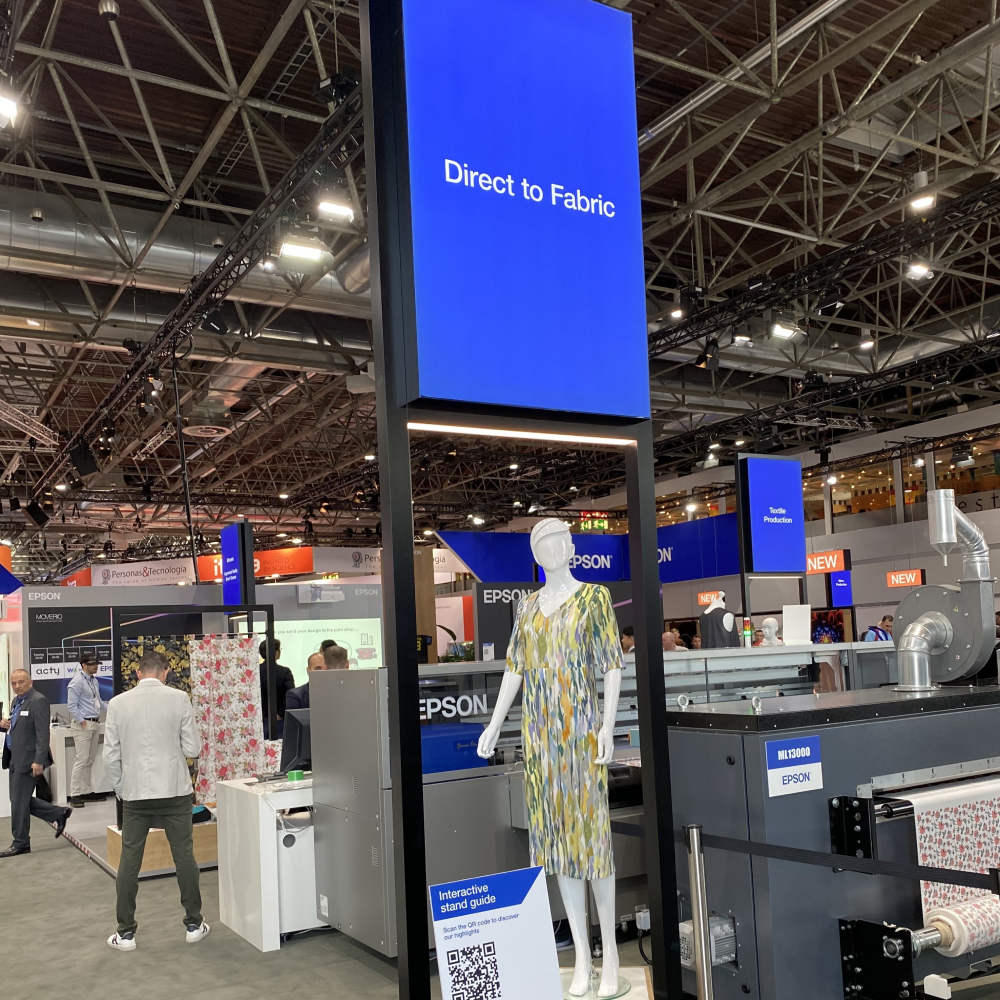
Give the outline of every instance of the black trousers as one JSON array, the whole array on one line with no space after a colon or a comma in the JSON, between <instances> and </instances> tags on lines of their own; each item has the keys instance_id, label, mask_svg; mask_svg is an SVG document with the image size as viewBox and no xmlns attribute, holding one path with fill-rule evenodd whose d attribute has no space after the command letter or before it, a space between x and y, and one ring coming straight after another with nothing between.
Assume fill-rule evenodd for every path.
<instances>
[{"instance_id":1,"label":"black trousers","mask_svg":"<svg viewBox=\"0 0 1000 1000\"><path fill-rule=\"evenodd\" d=\"M29 772L25 773L10 768L9 773L9 788L11 808L12 847L20 849L30 847L30 816L34 815L50 824L59 821L64 809L34 797L37 778Z\"/></svg>"}]
</instances>

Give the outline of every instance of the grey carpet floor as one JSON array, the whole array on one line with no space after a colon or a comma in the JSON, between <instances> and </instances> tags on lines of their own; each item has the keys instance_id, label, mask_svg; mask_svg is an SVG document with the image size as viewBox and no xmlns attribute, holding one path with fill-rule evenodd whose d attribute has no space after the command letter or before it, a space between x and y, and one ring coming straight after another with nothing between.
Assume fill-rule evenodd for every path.
<instances>
[{"instance_id":1,"label":"grey carpet floor","mask_svg":"<svg viewBox=\"0 0 1000 1000\"><path fill-rule=\"evenodd\" d=\"M64 839L54 840L52 829L33 819L32 854L0 861L0 995L5 1000L35 1000L40 997L70 996L75 1000L268 1000L387 1000L398 997L395 963L365 949L338 932L323 931L292 939L275 953L262 954L219 922L217 873L202 873L203 912L213 931L197 945L186 945L176 882L172 877L141 882L137 910L137 951L130 953L113 952L104 942L116 930L114 881ZM634 941L621 946L622 965L642 965ZM0 841L6 846L8 821L0 818ZM560 952L561 965L573 965L573 951ZM434 996L441 996L434 981Z\"/></svg>"}]
</instances>

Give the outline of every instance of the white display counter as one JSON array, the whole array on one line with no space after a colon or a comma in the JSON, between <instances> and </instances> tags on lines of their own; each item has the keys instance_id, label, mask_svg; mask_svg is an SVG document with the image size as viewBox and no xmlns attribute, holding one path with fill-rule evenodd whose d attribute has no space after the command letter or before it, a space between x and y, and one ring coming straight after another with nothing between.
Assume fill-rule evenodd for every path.
<instances>
[{"instance_id":1,"label":"white display counter","mask_svg":"<svg viewBox=\"0 0 1000 1000\"><path fill-rule=\"evenodd\" d=\"M317 917L317 905L312 812L287 815L285 811L313 805L312 781L256 783L253 778L218 782L217 789L220 918L224 924L263 952L277 950L285 934L326 926Z\"/></svg>"},{"instance_id":2,"label":"white display counter","mask_svg":"<svg viewBox=\"0 0 1000 1000\"><path fill-rule=\"evenodd\" d=\"M50 728L50 749L53 759L49 774L49 780L53 795L53 802L58 805L67 805L71 785L72 773L76 756L75 743L72 729L66 725L55 725ZM99 747L91 772L91 791L97 793L109 793L113 791L112 785L105 771L103 760L103 749L105 725L102 721L99 725Z\"/></svg>"}]
</instances>

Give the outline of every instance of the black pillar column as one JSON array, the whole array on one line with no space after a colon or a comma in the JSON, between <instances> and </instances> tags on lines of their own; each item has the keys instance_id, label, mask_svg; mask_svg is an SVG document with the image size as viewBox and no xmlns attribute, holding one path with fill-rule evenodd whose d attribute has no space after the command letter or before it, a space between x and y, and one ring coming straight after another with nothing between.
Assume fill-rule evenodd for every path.
<instances>
[{"instance_id":1,"label":"black pillar column","mask_svg":"<svg viewBox=\"0 0 1000 1000\"><path fill-rule=\"evenodd\" d=\"M637 701L641 751L648 897L651 925L653 996L681 1000L682 994L676 892L675 855L663 660L661 639L663 619L660 593L651 420L633 426L637 446L625 449L629 530L629 547L634 618Z\"/></svg>"}]
</instances>

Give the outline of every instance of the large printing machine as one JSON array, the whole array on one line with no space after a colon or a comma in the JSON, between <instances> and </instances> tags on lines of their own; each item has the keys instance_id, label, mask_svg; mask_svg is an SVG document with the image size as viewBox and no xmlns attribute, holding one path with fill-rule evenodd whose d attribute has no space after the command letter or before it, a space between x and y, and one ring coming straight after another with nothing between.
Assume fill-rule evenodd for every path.
<instances>
[{"instance_id":1,"label":"large printing machine","mask_svg":"<svg viewBox=\"0 0 1000 1000\"><path fill-rule=\"evenodd\" d=\"M388 957L396 955L386 670L314 672L311 676L312 755L317 893L323 920ZM476 756L477 741L494 708L505 665L500 661L435 664L420 666L422 741L428 884L432 884L526 867L529 861L518 701L509 714L495 755L489 763ZM895 676L895 651L891 643L857 643L832 645L689 651L663 654L668 705L770 702L813 690L821 661L840 661L848 684L864 676L886 681ZM636 765L639 751L629 743L637 723L634 657L626 658L616 725L616 760L608 772L613 821L634 827L642 823L641 774ZM646 900L645 858L642 839L614 833L618 912L622 923L631 922ZM554 920L565 915L554 880L550 880L550 899Z\"/></svg>"}]
</instances>

